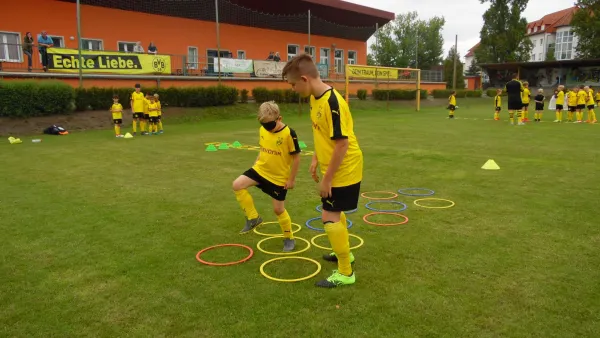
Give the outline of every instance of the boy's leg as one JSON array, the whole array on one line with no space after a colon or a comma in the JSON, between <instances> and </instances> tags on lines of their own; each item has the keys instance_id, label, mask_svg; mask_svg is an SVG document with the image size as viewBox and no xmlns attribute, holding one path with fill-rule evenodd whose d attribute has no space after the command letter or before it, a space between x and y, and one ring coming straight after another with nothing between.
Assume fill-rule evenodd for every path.
<instances>
[{"instance_id":1,"label":"boy's leg","mask_svg":"<svg viewBox=\"0 0 600 338\"><path fill-rule=\"evenodd\" d=\"M284 201L273 199L273 205L274 211L277 216L278 222L281 228L284 239L284 243L283 252L292 252L295 248L295 242L292 230L292 224L290 216L285 208Z\"/></svg>"},{"instance_id":2,"label":"boy's leg","mask_svg":"<svg viewBox=\"0 0 600 338\"><path fill-rule=\"evenodd\" d=\"M522 110L518 110L517 113L517 120L519 125L522 125L523 123L523 114Z\"/></svg>"},{"instance_id":3,"label":"boy's leg","mask_svg":"<svg viewBox=\"0 0 600 338\"><path fill-rule=\"evenodd\" d=\"M158 129L161 133L163 130L163 126L162 119L161 117L158 121Z\"/></svg>"},{"instance_id":4,"label":"boy's leg","mask_svg":"<svg viewBox=\"0 0 600 338\"><path fill-rule=\"evenodd\" d=\"M528 121L528 107L526 106L524 106L523 111L523 121Z\"/></svg>"},{"instance_id":5,"label":"boy's leg","mask_svg":"<svg viewBox=\"0 0 600 338\"><path fill-rule=\"evenodd\" d=\"M114 127L116 136L119 136L121 133L120 129L120 125L117 123L115 123Z\"/></svg>"},{"instance_id":6,"label":"boy's leg","mask_svg":"<svg viewBox=\"0 0 600 338\"><path fill-rule=\"evenodd\" d=\"M450 109L449 114L449 118L454 118L454 109Z\"/></svg>"},{"instance_id":7,"label":"boy's leg","mask_svg":"<svg viewBox=\"0 0 600 338\"><path fill-rule=\"evenodd\" d=\"M509 119L511 124L514 124L514 110L509 110Z\"/></svg>"},{"instance_id":8,"label":"boy's leg","mask_svg":"<svg viewBox=\"0 0 600 338\"><path fill-rule=\"evenodd\" d=\"M541 121L543 114L543 110L542 110L538 112L537 116L538 122L542 122Z\"/></svg>"},{"instance_id":9,"label":"boy's leg","mask_svg":"<svg viewBox=\"0 0 600 338\"><path fill-rule=\"evenodd\" d=\"M237 200L241 208L244 212L246 216L246 224L244 228L240 233L245 233L251 230L255 227L262 223L262 219L260 218L256 209L252 198L247 188L258 185L258 182L249 177L244 174L239 176L233 183L233 189Z\"/></svg>"},{"instance_id":10,"label":"boy's leg","mask_svg":"<svg viewBox=\"0 0 600 338\"><path fill-rule=\"evenodd\" d=\"M132 130L134 134L137 132L137 124L139 121L139 119L135 118L133 118L132 126Z\"/></svg>"}]
</instances>

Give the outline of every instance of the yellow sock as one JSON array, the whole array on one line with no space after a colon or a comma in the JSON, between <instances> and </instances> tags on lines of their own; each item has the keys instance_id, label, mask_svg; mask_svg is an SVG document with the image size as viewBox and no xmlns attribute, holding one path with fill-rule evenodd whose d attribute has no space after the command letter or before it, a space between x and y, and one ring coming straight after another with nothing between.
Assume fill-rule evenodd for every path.
<instances>
[{"instance_id":1,"label":"yellow sock","mask_svg":"<svg viewBox=\"0 0 600 338\"><path fill-rule=\"evenodd\" d=\"M163 127L162 120L159 120L158 125L158 130L163 130Z\"/></svg>"},{"instance_id":2,"label":"yellow sock","mask_svg":"<svg viewBox=\"0 0 600 338\"><path fill-rule=\"evenodd\" d=\"M524 111L524 113L523 118L527 119L528 117L528 111Z\"/></svg>"},{"instance_id":3,"label":"yellow sock","mask_svg":"<svg viewBox=\"0 0 600 338\"><path fill-rule=\"evenodd\" d=\"M538 120L537 119L538 114L536 113L534 113L534 120Z\"/></svg>"},{"instance_id":4,"label":"yellow sock","mask_svg":"<svg viewBox=\"0 0 600 338\"><path fill-rule=\"evenodd\" d=\"M563 117L563 113L561 110L559 113L559 121L561 121L562 123Z\"/></svg>"},{"instance_id":5,"label":"yellow sock","mask_svg":"<svg viewBox=\"0 0 600 338\"><path fill-rule=\"evenodd\" d=\"M137 124L135 120L134 120L132 124L132 129L134 133L137 132Z\"/></svg>"},{"instance_id":6,"label":"yellow sock","mask_svg":"<svg viewBox=\"0 0 600 338\"><path fill-rule=\"evenodd\" d=\"M449 114L449 116L454 116L454 111L450 111Z\"/></svg>"},{"instance_id":7,"label":"yellow sock","mask_svg":"<svg viewBox=\"0 0 600 338\"><path fill-rule=\"evenodd\" d=\"M116 135L120 135L120 126L115 124L114 129L115 129L115 133Z\"/></svg>"},{"instance_id":8,"label":"yellow sock","mask_svg":"<svg viewBox=\"0 0 600 338\"><path fill-rule=\"evenodd\" d=\"M573 121L574 117L574 113L570 111L568 113L568 121Z\"/></svg>"},{"instance_id":9,"label":"yellow sock","mask_svg":"<svg viewBox=\"0 0 600 338\"><path fill-rule=\"evenodd\" d=\"M591 120L592 122L596 121L596 118L595 111L593 108L590 112L591 116Z\"/></svg>"},{"instance_id":10,"label":"yellow sock","mask_svg":"<svg viewBox=\"0 0 600 338\"><path fill-rule=\"evenodd\" d=\"M347 218L344 212L341 212L340 215L340 221L343 225L347 227Z\"/></svg>"},{"instance_id":11,"label":"yellow sock","mask_svg":"<svg viewBox=\"0 0 600 338\"><path fill-rule=\"evenodd\" d=\"M236 198L242 209L245 213L247 219L254 219L258 217L258 213L254 205L253 200L247 189L243 189L235 192Z\"/></svg>"},{"instance_id":12,"label":"yellow sock","mask_svg":"<svg viewBox=\"0 0 600 338\"><path fill-rule=\"evenodd\" d=\"M352 269L350 260L349 237L347 227L341 222L330 223L326 223L324 227L333 250L338 260L338 271L342 274L348 276L352 275Z\"/></svg>"},{"instance_id":13,"label":"yellow sock","mask_svg":"<svg viewBox=\"0 0 600 338\"><path fill-rule=\"evenodd\" d=\"M279 224L283 234L284 238L292 239L294 238L293 236L291 223L291 219L286 209L285 211L281 214L277 216Z\"/></svg>"},{"instance_id":14,"label":"yellow sock","mask_svg":"<svg viewBox=\"0 0 600 338\"><path fill-rule=\"evenodd\" d=\"M542 118L543 113L541 112L537 114L537 119L539 120L543 119Z\"/></svg>"},{"instance_id":15,"label":"yellow sock","mask_svg":"<svg viewBox=\"0 0 600 338\"><path fill-rule=\"evenodd\" d=\"M523 120L522 113L523 115L522 111L517 111L517 117L518 123L522 123Z\"/></svg>"},{"instance_id":16,"label":"yellow sock","mask_svg":"<svg viewBox=\"0 0 600 338\"><path fill-rule=\"evenodd\" d=\"M510 121L512 123L514 123L514 113L509 113Z\"/></svg>"}]
</instances>

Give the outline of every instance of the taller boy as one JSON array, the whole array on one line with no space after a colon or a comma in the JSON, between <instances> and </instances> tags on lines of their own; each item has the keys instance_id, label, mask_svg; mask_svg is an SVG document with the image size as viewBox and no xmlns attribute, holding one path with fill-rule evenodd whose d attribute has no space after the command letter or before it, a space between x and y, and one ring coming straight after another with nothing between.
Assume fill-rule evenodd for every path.
<instances>
[{"instance_id":1,"label":"taller boy","mask_svg":"<svg viewBox=\"0 0 600 338\"><path fill-rule=\"evenodd\" d=\"M353 120L347 103L339 93L321 80L316 66L311 56L307 54L301 54L288 61L282 72L283 77L301 97L310 97L310 107L315 151L310 168L313 179L318 183L322 204L322 218L333 252L323 256L325 260L338 262L338 268L327 279L317 282L315 286L330 288L355 283L355 276L351 264L355 260L349 248L349 238L344 211L357 209L363 168L363 156L353 130ZM317 165L321 168L322 180L316 173Z\"/></svg>"}]
</instances>

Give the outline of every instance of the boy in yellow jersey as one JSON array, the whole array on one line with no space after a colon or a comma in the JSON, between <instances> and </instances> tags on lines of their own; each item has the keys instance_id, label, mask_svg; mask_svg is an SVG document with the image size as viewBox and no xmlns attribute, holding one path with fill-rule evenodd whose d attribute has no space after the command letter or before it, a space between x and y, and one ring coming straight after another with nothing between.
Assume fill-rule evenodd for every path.
<instances>
[{"instance_id":1,"label":"boy in yellow jersey","mask_svg":"<svg viewBox=\"0 0 600 338\"><path fill-rule=\"evenodd\" d=\"M155 99L155 101L158 105L158 112L157 123L158 133L161 134L165 131L163 131L162 116L162 107L161 103L159 99L159 94L155 93L154 95Z\"/></svg>"},{"instance_id":2,"label":"boy in yellow jersey","mask_svg":"<svg viewBox=\"0 0 600 338\"><path fill-rule=\"evenodd\" d=\"M456 102L456 91L452 91L451 94L448 99L448 104L449 102L447 109L449 110L449 114L448 118L453 120L454 116L454 111L455 113L457 103Z\"/></svg>"},{"instance_id":3,"label":"boy in yellow jersey","mask_svg":"<svg viewBox=\"0 0 600 338\"><path fill-rule=\"evenodd\" d=\"M556 120L553 122L558 122L558 123L562 122L562 112L564 108L565 100L564 86L561 84L558 88L558 91L556 95Z\"/></svg>"},{"instance_id":4,"label":"boy in yellow jersey","mask_svg":"<svg viewBox=\"0 0 600 338\"><path fill-rule=\"evenodd\" d=\"M567 122L575 122L574 117L577 110L577 101L578 99L577 94L578 88L576 87L571 90L567 92L568 113Z\"/></svg>"},{"instance_id":5,"label":"boy in yellow jersey","mask_svg":"<svg viewBox=\"0 0 600 338\"><path fill-rule=\"evenodd\" d=\"M497 94L494 99L495 105L494 120L498 121L499 119L500 121L500 115L502 104L502 96L501 98L502 93L502 89L497 89Z\"/></svg>"},{"instance_id":6,"label":"boy in yellow jersey","mask_svg":"<svg viewBox=\"0 0 600 338\"><path fill-rule=\"evenodd\" d=\"M537 95L534 98L536 107L535 108L534 118L535 122L541 122L542 117L544 108L544 102L545 100L544 91L541 87L540 89L539 87Z\"/></svg>"},{"instance_id":7,"label":"boy in yellow jersey","mask_svg":"<svg viewBox=\"0 0 600 338\"><path fill-rule=\"evenodd\" d=\"M595 98L597 106L600 107L600 88L597 88L597 92Z\"/></svg>"},{"instance_id":8,"label":"boy in yellow jersey","mask_svg":"<svg viewBox=\"0 0 600 338\"><path fill-rule=\"evenodd\" d=\"M588 94L588 92L584 90L584 86L580 84L580 86L577 90L577 122L575 123L583 123L583 115L584 115L583 111L585 110L588 99L589 92Z\"/></svg>"},{"instance_id":9,"label":"boy in yellow jersey","mask_svg":"<svg viewBox=\"0 0 600 338\"><path fill-rule=\"evenodd\" d=\"M530 103L531 93L528 87L528 83L529 82L525 81L521 84L523 84L522 100L523 108L522 117L523 117L522 121L525 122L529 122L528 117L528 108Z\"/></svg>"},{"instance_id":10,"label":"boy in yellow jersey","mask_svg":"<svg viewBox=\"0 0 600 338\"><path fill-rule=\"evenodd\" d=\"M150 128L149 127L149 117L150 119L149 112L149 107L150 99L154 97L149 93L148 92L145 96L144 101L144 113L143 118L141 122L141 135L149 135Z\"/></svg>"},{"instance_id":11,"label":"boy in yellow jersey","mask_svg":"<svg viewBox=\"0 0 600 338\"><path fill-rule=\"evenodd\" d=\"M588 107L588 119L585 121L588 123L597 123L597 121L594 108L595 108L594 96L594 92L592 88L588 86L587 85L584 89L588 94L587 109Z\"/></svg>"},{"instance_id":12,"label":"boy in yellow jersey","mask_svg":"<svg viewBox=\"0 0 600 338\"><path fill-rule=\"evenodd\" d=\"M121 133L122 116L123 107L122 106L119 102L119 96L115 94L114 96L113 94L113 105L112 105L110 110L112 114L113 123L114 125L115 135L117 138L124 137Z\"/></svg>"},{"instance_id":13,"label":"boy in yellow jersey","mask_svg":"<svg viewBox=\"0 0 600 338\"><path fill-rule=\"evenodd\" d=\"M316 283L318 287L332 288L355 283L355 274L351 265L354 260L349 244L349 236L344 211L357 209L363 170L363 156L353 129L353 120L348 104L337 91L322 81L318 70L311 56L307 54L301 54L288 61L282 71L283 77L301 97L310 97L310 107L315 151L310 168L313 179L318 183L322 205L322 221L333 251L322 258L328 261L337 261L338 267L329 277ZM318 166L323 177L320 179L316 172Z\"/></svg>"},{"instance_id":14,"label":"boy in yellow jersey","mask_svg":"<svg viewBox=\"0 0 600 338\"><path fill-rule=\"evenodd\" d=\"M148 130L147 135L157 135L157 122L158 112L159 108L154 96L150 95L149 94L148 101L148 115L147 119L146 117Z\"/></svg>"},{"instance_id":15,"label":"boy in yellow jersey","mask_svg":"<svg viewBox=\"0 0 600 338\"><path fill-rule=\"evenodd\" d=\"M137 125L139 124L140 128L140 132L142 132L142 121L144 117L144 95L141 91L141 87L140 84L135 84L135 91L132 93L130 101L132 114L133 114L133 126L132 131L135 136L137 132Z\"/></svg>"},{"instance_id":16,"label":"boy in yellow jersey","mask_svg":"<svg viewBox=\"0 0 600 338\"><path fill-rule=\"evenodd\" d=\"M284 241L283 252L292 252L296 246L291 227L291 219L285 207L285 201L288 190L294 188L300 161L300 148L297 135L293 129L283 123L277 104L272 101L263 103L259 108L258 119L261 125L259 132L259 137L260 152L252 168L246 171L233 182L233 188L236 198L246 215L246 224L240 233L246 233L262 223L262 219L259 215L254 205L253 200L247 189L252 186L260 188L263 192L272 197L273 208L282 232Z\"/></svg>"}]
</instances>

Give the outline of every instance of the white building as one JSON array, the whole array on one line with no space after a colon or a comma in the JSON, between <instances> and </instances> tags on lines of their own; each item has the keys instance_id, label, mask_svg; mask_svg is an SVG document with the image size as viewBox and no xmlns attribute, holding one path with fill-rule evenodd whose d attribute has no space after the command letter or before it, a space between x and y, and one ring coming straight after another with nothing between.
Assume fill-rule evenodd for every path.
<instances>
[{"instance_id":1,"label":"white building","mask_svg":"<svg viewBox=\"0 0 600 338\"><path fill-rule=\"evenodd\" d=\"M570 24L574 13L577 9L575 6L567 9L546 15L539 20L529 23L527 27L527 34L534 46L529 61L534 62L546 61L547 53L554 51L555 60L570 60L575 58L577 42L577 38L574 34Z\"/></svg>"}]
</instances>

